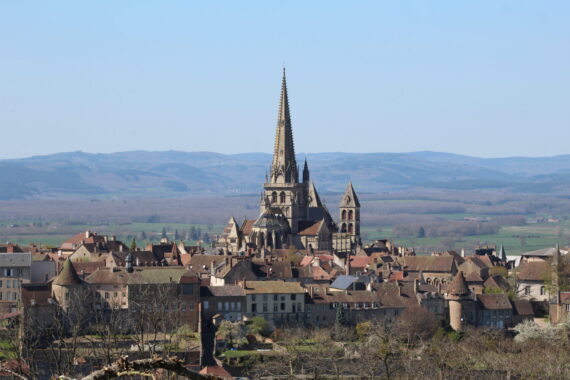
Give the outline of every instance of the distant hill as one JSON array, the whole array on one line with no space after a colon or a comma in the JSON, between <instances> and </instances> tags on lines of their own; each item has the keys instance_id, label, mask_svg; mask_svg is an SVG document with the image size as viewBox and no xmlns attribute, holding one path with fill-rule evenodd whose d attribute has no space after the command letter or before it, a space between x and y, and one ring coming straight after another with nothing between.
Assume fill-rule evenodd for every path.
<instances>
[{"instance_id":1,"label":"distant hill","mask_svg":"<svg viewBox=\"0 0 570 380\"><path fill-rule=\"evenodd\" d=\"M88 197L175 197L196 194L215 194L232 195L260 193L271 159L271 154L255 153L227 155L209 152L152 151L133 151L108 154L92 154L80 152L63 153L12 160L0 160L0 199L10 199ZM570 195L570 155L540 158L517 157L488 159L436 152L415 152L411 153L323 153L306 155L314 182L320 192L341 192L350 178L359 192L375 193L419 188L468 190L487 189L560 195ZM305 155L299 155L298 163L302 166Z\"/></svg>"}]
</instances>

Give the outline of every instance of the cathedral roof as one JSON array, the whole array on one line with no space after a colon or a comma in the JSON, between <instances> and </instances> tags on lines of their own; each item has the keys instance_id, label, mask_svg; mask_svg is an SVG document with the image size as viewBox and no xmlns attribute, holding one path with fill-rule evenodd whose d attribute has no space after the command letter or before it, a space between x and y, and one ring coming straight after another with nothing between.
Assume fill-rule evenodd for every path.
<instances>
[{"instance_id":1,"label":"cathedral roof","mask_svg":"<svg viewBox=\"0 0 570 380\"><path fill-rule=\"evenodd\" d=\"M299 235L317 235L319 232L323 224L324 220L322 220L315 222L311 222L304 224L304 225L300 223L300 228L304 228L303 229L299 231Z\"/></svg>"},{"instance_id":2,"label":"cathedral roof","mask_svg":"<svg viewBox=\"0 0 570 380\"><path fill-rule=\"evenodd\" d=\"M349 182L340 203L340 207L360 207L360 203L356 194L353 187L351 182Z\"/></svg>"},{"instance_id":3,"label":"cathedral roof","mask_svg":"<svg viewBox=\"0 0 570 380\"><path fill-rule=\"evenodd\" d=\"M269 209L268 209L260 215L253 225L253 226L258 228L275 229L283 230L288 229L288 223L284 217L273 212Z\"/></svg>"}]
</instances>

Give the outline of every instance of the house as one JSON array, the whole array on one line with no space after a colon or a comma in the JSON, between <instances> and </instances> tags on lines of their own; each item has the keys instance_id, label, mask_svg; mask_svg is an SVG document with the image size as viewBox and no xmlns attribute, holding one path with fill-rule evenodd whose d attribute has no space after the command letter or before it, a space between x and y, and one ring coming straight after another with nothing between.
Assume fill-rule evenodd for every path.
<instances>
[{"instance_id":1,"label":"house","mask_svg":"<svg viewBox=\"0 0 570 380\"><path fill-rule=\"evenodd\" d=\"M533 260L525 262L521 265L519 270L516 274L517 284L517 293L521 298L537 301L549 301L549 294L547 288L547 283L551 278L551 266L548 262L541 260Z\"/></svg>"},{"instance_id":2,"label":"house","mask_svg":"<svg viewBox=\"0 0 570 380\"><path fill-rule=\"evenodd\" d=\"M507 294L498 293L500 294L478 294L477 297L478 304L477 325L480 326L501 329L507 328L512 326L513 312L513 308Z\"/></svg>"},{"instance_id":3,"label":"house","mask_svg":"<svg viewBox=\"0 0 570 380\"><path fill-rule=\"evenodd\" d=\"M454 278L458 271L458 270L454 256L450 255L444 255L440 256L409 256L398 258L398 260L405 268L408 273L419 273L421 272L427 284L442 285L449 284Z\"/></svg>"},{"instance_id":4,"label":"house","mask_svg":"<svg viewBox=\"0 0 570 380\"><path fill-rule=\"evenodd\" d=\"M201 293L202 317L208 319L218 315L224 320L233 321L242 321L246 308L246 299L245 292L242 286L234 285L228 285L224 286L201 286Z\"/></svg>"},{"instance_id":5,"label":"house","mask_svg":"<svg viewBox=\"0 0 570 380\"><path fill-rule=\"evenodd\" d=\"M300 322L304 320L305 316L305 290L298 282L272 281L246 281L240 283L246 295L246 317L262 316L268 321L278 324Z\"/></svg>"},{"instance_id":6,"label":"house","mask_svg":"<svg viewBox=\"0 0 570 380\"><path fill-rule=\"evenodd\" d=\"M20 300L20 288L22 284L30 282L31 276L31 270L32 260L31 253L0 253L0 313L8 313L17 311Z\"/></svg>"}]
</instances>

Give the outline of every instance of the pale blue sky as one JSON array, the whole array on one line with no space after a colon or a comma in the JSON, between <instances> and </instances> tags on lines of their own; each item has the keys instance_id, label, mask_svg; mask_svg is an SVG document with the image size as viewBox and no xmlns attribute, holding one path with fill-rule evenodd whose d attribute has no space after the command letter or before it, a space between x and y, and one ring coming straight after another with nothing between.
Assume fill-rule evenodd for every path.
<instances>
[{"instance_id":1,"label":"pale blue sky","mask_svg":"<svg viewBox=\"0 0 570 380\"><path fill-rule=\"evenodd\" d=\"M518 155L545 156L570 153L570 1L397 1L385 2L283 1L198 1L6 1L0 1L0 125L2 146L0 159L65 151L110 152L141 149L227 152L271 152L273 143L282 63L287 67L290 99L297 152L400 152L431 150L490 157Z\"/></svg>"}]
</instances>

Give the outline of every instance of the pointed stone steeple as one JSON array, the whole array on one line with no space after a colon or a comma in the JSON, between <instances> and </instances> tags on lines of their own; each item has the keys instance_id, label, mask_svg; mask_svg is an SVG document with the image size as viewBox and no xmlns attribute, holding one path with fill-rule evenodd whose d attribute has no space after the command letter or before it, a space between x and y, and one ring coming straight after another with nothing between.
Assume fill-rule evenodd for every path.
<instances>
[{"instance_id":1,"label":"pointed stone steeple","mask_svg":"<svg viewBox=\"0 0 570 380\"><path fill-rule=\"evenodd\" d=\"M303 176L303 183L308 183L310 180L310 176L309 172L308 165L306 158L305 159L304 163Z\"/></svg>"},{"instance_id":2,"label":"pointed stone steeple","mask_svg":"<svg viewBox=\"0 0 570 380\"><path fill-rule=\"evenodd\" d=\"M283 74L281 94L276 133L274 153L271 169L271 183L298 183L298 169L295 156L291 121L285 72L283 68Z\"/></svg>"},{"instance_id":3,"label":"pointed stone steeple","mask_svg":"<svg viewBox=\"0 0 570 380\"><path fill-rule=\"evenodd\" d=\"M500 249L497 256L498 256L498 258L505 262L507 261L507 258L505 250L503 245L501 245Z\"/></svg>"},{"instance_id":4,"label":"pointed stone steeple","mask_svg":"<svg viewBox=\"0 0 570 380\"><path fill-rule=\"evenodd\" d=\"M340 206L341 207L360 207L360 204L351 182L349 182L346 189L341 201Z\"/></svg>"}]
</instances>

